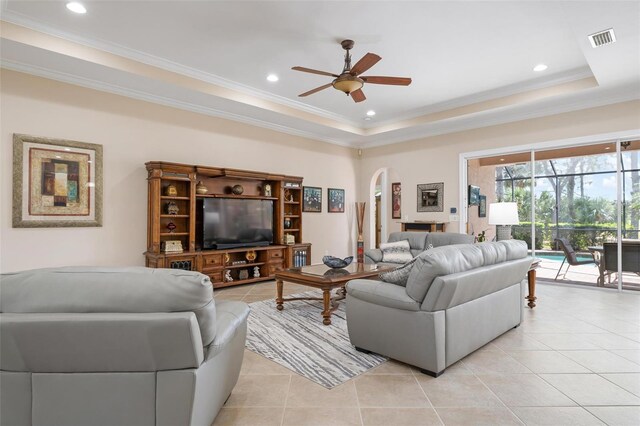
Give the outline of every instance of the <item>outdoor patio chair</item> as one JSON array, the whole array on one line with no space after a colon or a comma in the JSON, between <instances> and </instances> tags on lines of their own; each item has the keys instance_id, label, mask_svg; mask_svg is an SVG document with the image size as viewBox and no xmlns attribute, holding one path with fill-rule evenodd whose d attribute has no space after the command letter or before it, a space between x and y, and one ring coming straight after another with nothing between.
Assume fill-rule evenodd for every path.
<instances>
[{"instance_id":1,"label":"outdoor patio chair","mask_svg":"<svg viewBox=\"0 0 640 426\"><path fill-rule=\"evenodd\" d=\"M640 275L640 240L622 240L622 272L636 273L636 274ZM603 254L604 263L604 270L610 277L612 273L618 273L618 243L616 242L603 243L604 255Z\"/></svg>"},{"instance_id":2,"label":"outdoor patio chair","mask_svg":"<svg viewBox=\"0 0 640 426\"><path fill-rule=\"evenodd\" d=\"M554 242L558 243L563 252L565 256L554 280L558 280L557 279L560 273L565 262L566 261L568 265L566 271L564 272L563 279L565 278L570 266L574 266L592 264L597 264L595 259L583 261L578 261L576 253L570 242L565 238L557 238Z\"/></svg>"}]
</instances>

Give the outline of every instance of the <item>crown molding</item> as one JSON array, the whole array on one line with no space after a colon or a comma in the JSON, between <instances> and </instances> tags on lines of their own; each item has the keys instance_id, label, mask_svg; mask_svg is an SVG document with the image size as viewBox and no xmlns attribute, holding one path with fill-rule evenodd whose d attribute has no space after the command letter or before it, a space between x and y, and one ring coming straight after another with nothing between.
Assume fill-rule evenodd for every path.
<instances>
[{"instance_id":1,"label":"crown molding","mask_svg":"<svg viewBox=\"0 0 640 426\"><path fill-rule=\"evenodd\" d=\"M365 127L368 131L375 131L376 128L386 126L404 120L416 119L424 116L470 105L494 100L496 99L547 88L568 83L590 77L594 77L592 70L589 66L573 69L547 77L541 77L520 83L513 84L453 99L410 111L405 114L401 114L385 120Z\"/></svg>"},{"instance_id":2,"label":"crown molding","mask_svg":"<svg viewBox=\"0 0 640 426\"><path fill-rule=\"evenodd\" d=\"M294 100L226 79L222 77L143 52L117 44L83 37L59 30L44 23L30 18L8 9L6 0L2 0L2 20L17 25L55 37L100 50L142 63L196 79L264 100L269 101L293 108L325 118L356 127L362 127L361 123L348 119L341 115Z\"/></svg>"},{"instance_id":3,"label":"crown molding","mask_svg":"<svg viewBox=\"0 0 640 426\"><path fill-rule=\"evenodd\" d=\"M529 108L525 111L509 111L504 109L485 111L468 116L449 119L424 125L409 134L386 137L380 141L365 142L353 146L363 149L368 149L388 145L410 142L429 137L487 127L538 118L558 114L615 104L640 99L638 94L623 88L606 95L597 94L585 100L574 100L570 102L564 102L549 106L543 103Z\"/></svg>"},{"instance_id":4,"label":"crown molding","mask_svg":"<svg viewBox=\"0 0 640 426\"><path fill-rule=\"evenodd\" d=\"M0 58L0 68L29 74L49 79L122 96L210 116L226 119L275 131L344 147L353 148L353 145L339 140L319 136L313 133L273 123L204 106L177 100L115 85L91 79L32 65Z\"/></svg>"}]
</instances>

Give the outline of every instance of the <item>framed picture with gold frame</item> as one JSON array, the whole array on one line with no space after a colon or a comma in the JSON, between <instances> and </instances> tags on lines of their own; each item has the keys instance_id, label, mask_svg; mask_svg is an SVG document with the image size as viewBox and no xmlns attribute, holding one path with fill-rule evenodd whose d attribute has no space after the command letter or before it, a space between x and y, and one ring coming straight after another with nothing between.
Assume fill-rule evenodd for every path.
<instances>
[{"instance_id":1,"label":"framed picture with gold frame","mask_svg":"<svg viewBox=\"0 0 640 426\"><path fill-rule=\"evenodd\" d=\"M46 138L14 133L13 140L13 219L12 224L14 228L47 227L102 227L102 145L68 140Z\"/></svg>"}]
</instances>

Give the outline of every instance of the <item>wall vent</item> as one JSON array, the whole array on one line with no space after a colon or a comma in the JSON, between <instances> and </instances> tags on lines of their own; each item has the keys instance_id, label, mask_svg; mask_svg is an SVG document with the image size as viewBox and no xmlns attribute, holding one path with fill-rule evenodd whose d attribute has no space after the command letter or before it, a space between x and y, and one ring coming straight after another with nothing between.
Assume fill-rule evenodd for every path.
<instances>
[{"instance_id":1,"label":"wall vent","mask_svg":"<svg viewBox=\"0 0 640 426\"><path fill-rule=\"evenodd\" d=\"M598 47L616 42L616 38L614 32L612 28L606 30L595 33L588 36L588 38L593 48L597 48Z\"/></svg>"}]
</instances>

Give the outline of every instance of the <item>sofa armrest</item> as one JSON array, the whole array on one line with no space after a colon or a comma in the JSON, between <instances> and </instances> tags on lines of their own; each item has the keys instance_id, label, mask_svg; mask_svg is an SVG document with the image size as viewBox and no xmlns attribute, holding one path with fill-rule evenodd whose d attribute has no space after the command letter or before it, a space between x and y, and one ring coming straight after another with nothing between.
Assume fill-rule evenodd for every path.
<instances>
[{"instance_id":1,"label":"sofa armrest","mask_svg":"<svg viewBox=\"0 0 640 426\"><path fill-rule=\"evenodd\" d=\"M380 281L361 279L348 282L346 287L347 291L347 297L353 297L371 303L391 308L412 311L416 311L420 310L420 304L407 295L405 287Z\"/></svg>"},{"instance_id":2,"label":"sofa armrest","mask_svg":"<svg viewBox=\"0 0 640 426\"><path fill-rule=\"evenodd\" d=\"M225 348L227 344L231 341L243 324L246 323L250 310L249 306L244 302L224 300L216 300L216 315L217 333L212 343L207 348L206 360L210 359L214 357Z\"/></svg>"},{"instance_id":3,"label":"sofa armrest","mask_svg":"<svg viewBox=\"0 0 640 426\"><path fill-rule=\"evenodd\" d=\"M375 264L381 262L383 258L382 251L379 249L368 249L364 251L365 259L365 263L370 264Z\"/></svg>"}]
</instances>

